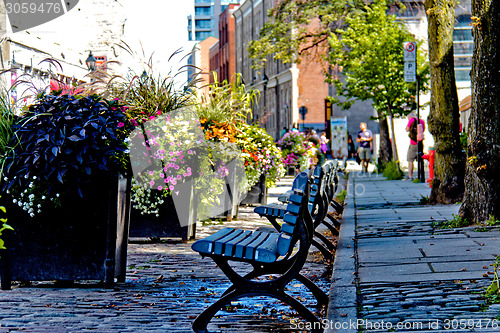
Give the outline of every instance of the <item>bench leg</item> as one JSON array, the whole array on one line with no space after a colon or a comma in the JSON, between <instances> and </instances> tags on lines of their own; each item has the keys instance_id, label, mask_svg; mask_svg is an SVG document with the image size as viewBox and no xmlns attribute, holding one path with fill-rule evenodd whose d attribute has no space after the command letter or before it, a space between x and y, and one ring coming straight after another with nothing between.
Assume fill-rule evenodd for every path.
<instances>
[{"instance_id":1,"label":"bench leg","mask_svg":"<svg viewBox=\"0 0 500 333\"><path fill-rule=\"evenodd\" d=\"M193 330L198 333L199 332L207 332L207 326L210 320L214 317L216 313L232 300L243 296L242 292L235 290L233 290L227 294L223 296L213 304L201 313L194 321L192 325Z\"/></svg>"},{"instance_id":2,"label":"bench leg","mask_svg":"<svg viewBox=\"0 0 500 333\"><path fill-rule=\"evenodd\" d=\"M326 293L321 290L317 285L308 278L301 274L298 274L296 277L297 280L309 289L316 299L318 304L316 305L318 306L327 305L329 301L329 298Z\"/></svg>"},{"instance_id":3,"label":"bench leg","mask_svg":"<svg viewBox=\"0 0 500 333\"><path fill-rule=\"evenodd\" d=\"M287 294L282 289L274 293L265 292L261 293L249 292L244 292L236 290L235 289L218 300L201 313L194 321L192 325L193 331L197 333L204 333L208 332L207 327L208 324L218 311L222 309L225 305L230 303L233 300L247 296L259 295L272 297L278 299L291 306L301 316L307 321L311 323L320 323L315 325L319 327L321 326L321 322L313 313L297 300ZM311 332L323 332L322 328L321 330L314 330ZM309 279L308 281L313 284Z\"/></svg>"},{"instance_id":4,"label":"bench leg","mask_svg":"<svg viewBox=\"0 0 500 333\"><path fill-rule=\"evenodd\" d=\"M321 225L322 224L330 230L333 236L338 236L339 232L339 228L338 228L331 223L330 223L324 219L321 221Z\"/></svg>"},{"instance_id":5,"label":"bench leg","mask_svg":"<svg viewBox=\"0 0 500 333\"><path fill-rule=\"evenodd\" d=\"M330 203L333 208L340 214L342 214L343 210L343 206L337 202L333 200L332 199L331 203Z\"/></svg>"},{"instance_id":6,"label":"bench leg","mask_svg":"<svg viewBox=\"0 0 500 333\"><path fill-rule=\"evenodd\" d=\"M326 259L331 261L333 260L333 256L332 254L325 246L314 239L313 239L311 243L311 244L319 250L325 258Z\"/></svg>"},{"instance_id":7,"label":"bench leg","mask_svg":"<svg viewBox=\"0 0 500 333\"><path fill-rule=\"evenodd\" d=\"M275 217L270 216L266 216L266 217L271 223L275 229L279 232L281 232L281 225L277 222L277 218Z\"/></svg>"},{"instance_id":8,"label":"bench leg","mask_svg":"<svg viewBox=\"0 0 500 333\"><path fill-rule=\"evenodd\" d=\"M324 217L327 218L331 223L331 224L325 221L323 223L326 225L330 224L331 228L332 227L336 229L340 229L340 222L334 217L329 214L328 214ZM338 236L338 230L334 231L336 232ZM329 227L330 231L332 229Z\"/></svg>"},{"instance_id":9,"label":"bench leg","mask_svg":"<svg viewBox=\"0 0 500 333\"><path fill-rule=\"evenodd\" d=\"M302 304L298 301L283 291L279 291L278 295L271 295L271 296L279 299L291 306L295 310L302 316L305 320L313 325L313 327L319 327L312 330L311 332L318 333L322 333L323 331L322 327L321 322L313 313Z\"/></svg>"},{"instance_id":10,"label":"bench leg","mask_svg":"<svg viewBox=\"0 0 500 333\"><path fill-rule=\"evenodd\" d=\"M328 249L329 251L333 251L335 249L335 245L323 235L316 231L314 232L314 236L320 239Z\"/></svg>"}]
</instances>

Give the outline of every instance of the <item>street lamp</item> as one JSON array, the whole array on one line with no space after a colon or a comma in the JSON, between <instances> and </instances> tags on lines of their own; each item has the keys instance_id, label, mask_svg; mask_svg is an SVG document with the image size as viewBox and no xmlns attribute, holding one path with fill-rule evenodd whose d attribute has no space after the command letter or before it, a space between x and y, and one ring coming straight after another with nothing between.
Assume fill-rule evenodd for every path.
<instances>
[{"instance_id":1,"label":"street lamp","mask_svg":"<svg viewBox=\"0 0 500 333\"><path fill-rule=\"evenodd\" d=\"M89 71L95 71L97 67L96 64L97 64L97 60L93 55L91 50L89 53L89 55L85 62Z\"/></svg>"}]
</instances>

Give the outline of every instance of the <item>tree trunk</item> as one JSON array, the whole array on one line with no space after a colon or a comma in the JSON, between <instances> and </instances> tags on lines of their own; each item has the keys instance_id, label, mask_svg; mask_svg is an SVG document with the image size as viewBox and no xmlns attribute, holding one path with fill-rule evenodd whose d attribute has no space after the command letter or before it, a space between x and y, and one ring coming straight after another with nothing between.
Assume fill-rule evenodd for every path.
<instances>
[{"instance_id":1,"label":"tree trunk","mask_svg":"<svg viewBox=\"0 0 500 333\"><path fill-rule=\"evenodd\" d=\"M468 156L465 181L466 187L463 204L460 211L462 216L474 223L479 223L489 219L490 214L496 219L500 219L500 91L500 56L498 51L500 31L500 7L498 0L477 0L472 2L472 8L473 16L479 18L473 21L474 48L473 63L471 74L472 86L472 109L469 121L468 146L467 150Z\"/></svg>"},{"instance_id":2,"label":"tree trunk","mask_svg":"<svg viewBox=\"0 0 500 333\"><path fill-rule=\"evenodd\" d=\"M443 203L447 204L456 202L461 200L464 189L464 174L465 162L459 138L459 114L458 99L454 71L453 46L453 32L455 16L455 0L426 0L425 4L428 20L428 32L429 54L431 81L431 96L430 113L428 119L428 127L430 132L434 137L436 153L434 167L434 176L430 198L431 202Z\"/></svg>"},{"instance_id":3,"label":"tree trunk","mask_svg":"<svg viewBox=\"0 0 500 333\"><path fill-rule=\"evenodd\" d=\"M386 117L382 117L384 118L380 118L379 123L380 142L379 153L379 157L380 163L386 163L391 161L392 157L391 142L389 134L388 122Z\"/></svg>"},{"instance_id":4,"label":"tree trunk","mask_svg":"<svg viewBox=\"0 0 500 333\"><path fill-rule=\"evenodd\" d=\"M391 126L391 130L392 138L391 142L392 154L393 161L397 161L399 165L399 159L397 149L395 132L394 127L394 123L392 110L389 103L388 111L389 113L389 118Z\"/></svg>"}]
</instances>

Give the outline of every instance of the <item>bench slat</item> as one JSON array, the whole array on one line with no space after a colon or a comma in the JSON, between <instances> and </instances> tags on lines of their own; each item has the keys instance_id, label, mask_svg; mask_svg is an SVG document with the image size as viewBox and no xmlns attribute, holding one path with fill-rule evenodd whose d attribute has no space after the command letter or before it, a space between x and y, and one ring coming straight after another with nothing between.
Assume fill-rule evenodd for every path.
<instances>
[{"instance_id":1,"label":"bench slat","mask_svg":"<svg viewBox=\"0 0 500 333\"><path fill-rule=\"evenodd\" d=\"M289 198L289 202L300 205L302 198L302 196L297 194L291 194Z\"/></svg>"},{"instance_id":2,"label":"bench slat","mask_svg":"<svg viewBox=\"0 0 500 333\"><path fill-rule=\"evenodd\" d=\"M294 204L288 204L286 209L291 213L298 214L299 214L300 208L301 207Z\"/></svg>"},{"instance_id":3,"label":"bench slat","mask_svg":"<svg viewBox=\"0 0 500 333\"><path fill-rule=\"evenodd\" d=\"M281 231L288 234L292 235L294 232L295 226L287 223L283 223L281 227Z\"/></svg>"},{"instance_id":4,"label":"bench slat","mask_svg":"<svg viewBox=\"0 0 500 333\"><path fill-rule=\"evenodd\" d=\"M276 234L270 234L266 240L260 245L258 247L255 251L255 260L259 262L263 262L268 263L275 262L278 257L278 242L279 234L275 233Z\"/></svg>"},{"instance_id":5,"label":"bench slat","mask_svg":"<svg viewBox=\"0 0 500 333\"><path fill-rule=\"evenodd\" d=\"M226 236L231 233L236 229L228 228L224 228L213 234L203 239L199 240L192 244L192 249L195 251L202 253L212 253L213 249L213 242L225 237Z\"/></svg>"},{"instance_id":6,"label":"bench slat","mask_svg":"<svg viewBox=\"0 0 500 333\"><path fill-rule=\"evenodd\" d=\"M279 255L283 256L287 254L289 250L291 244L292 238L292 236L287 234L281 233L279 238L278 241L277 248Z\"/></svg>"},{"instance_id":7,"label":"bench slat","mask_svg":"<svg viewBox=\"0 0 500 333\"><path fill-rule=\"evenodd\" d=\"M224 255L227 256L233 256L235 252L235 245L242 241L248 237L250 237L252 233L252 231L246 230L245 231L235 238L234 238L226 243L225 246Z\"/></svg>"},{"instance_id":8,"label":"bench slat","mask_svg":"<svg viewBox=\"0 0 500 333\"><path fill-rule=\"evenodd\" d=\"M214 248L213 253L216 254L222 255L224 253L224 249L225 243L239 236L243 231L244 230L234 229L234 232L233 232L222 238L214 242Z\"/></svg>"},{"instance_id":9,"label":"bench slat","mask_svg":"<svg viewBox=\"0 0 500 333\"><path fill-rule=\"evenodd\" d=\"M246 246L245 251L245 258L248 259L254 259L255 253L255 249L260 245L267 239L270 234L266 233L262 233L257 237L250 243Z\"/></svg>"},{"instance_id":10,"label":"bench slat","mask_svg":"<svg viewBox=\"0 0 500 333\"><path fill-rule=\"evenodd\" d=\"M249 244L258 237L259 237L262 232L258 231L255 231L248 237L244 239L235 245L234 257L240 258L244 258L246 245L247 246Z\"/></svg>"},{"instance_id":11,"label":"bench slat","mask_svg":"<svg viewBox=\"0 0 500 333\"><path fill-rule=\"evenodd\" d=\"M254 212L262 216L263 215L267 215L267 210L269 209L265 206L259 206L255 208L254 207Z\"/></svg>"},{"instance_id":12,"label":"bench slat","mask_svg":"<svg viewBox=\"0 0 500 333\"><path fill-rule=\"evenodd\" d=\"M298 218L299 217L292 214L286 214L284 217L283 221L292 225L293 226L295 226L297 222Z\"/></svg>"}]
</instances>

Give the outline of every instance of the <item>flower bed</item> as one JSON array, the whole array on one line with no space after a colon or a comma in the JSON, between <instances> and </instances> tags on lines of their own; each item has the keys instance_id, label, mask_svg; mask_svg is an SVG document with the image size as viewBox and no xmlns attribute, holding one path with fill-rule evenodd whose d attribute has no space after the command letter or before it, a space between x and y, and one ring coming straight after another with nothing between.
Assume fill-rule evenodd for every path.
<instances>
[{"instance_id":1,"label":"flower bed","mask_svg":"<svg viewBox=\"0 0 500 333\"><path fill-rule=\"evenodd\" d=\"M298 131L287 132L277 143L277 146L281 148L282 156L282 161L286 169L287 168L292 168L298 171L304 171L310 168L312 165L316 156L316 149L311 142L307 141L303 133L299 133Z\"/></svg>"}]
</instances>

